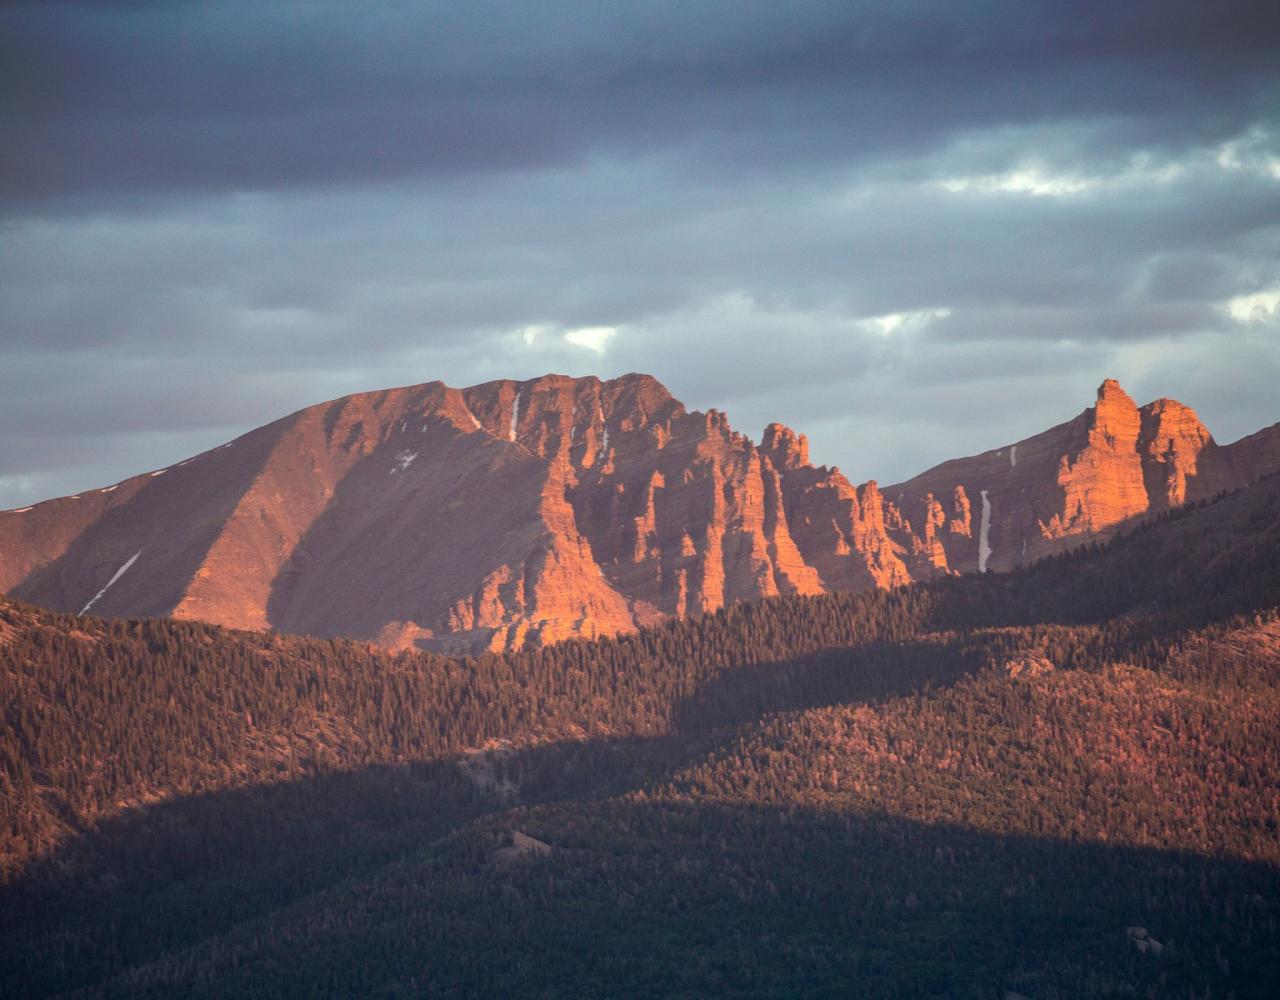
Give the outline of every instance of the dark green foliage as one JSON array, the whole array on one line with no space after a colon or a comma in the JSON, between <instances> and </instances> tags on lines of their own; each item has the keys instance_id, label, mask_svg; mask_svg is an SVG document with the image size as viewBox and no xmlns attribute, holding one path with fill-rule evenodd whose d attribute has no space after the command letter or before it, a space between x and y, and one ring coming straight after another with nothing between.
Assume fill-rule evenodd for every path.
<instances>
[{"instance_id":1,"label":"dark green foliage","mask_svg":"<svg viewBox=\"0 0 1280 1000\"><path fill-rule=\"evenodd\" d=\"M224 995L754 995L1075 996L1129 987L1154 996L1273 996L1280 914L1280 684L1280 483L1272 481L1195 511L1179 511L1122 539L1018 572L884 592L770 600L620 638L468 660L377 653L358 643L230 632L193 622L104 622L0 603L0 845L10 872L0 895L0 994L39 995L112 981L111 991ZM472 785L453 761L463 749L511 740L494 767L519 787L521 807ZM489 856L512 828L552 842L553 856L496 869ZM1123 938L1131 923L1172 947L1156 960ZM1049 673L1009 676L1022 661L1053 664Z\"/></svg>"},{"instance_id":2,"label":"dark green foliage","mask_svg":"<svg viewBox=\"0 0 1280 1000\"><path fill-rule=\"evenodd\" d=\"M1038 997L1066 998L1134 990L1140 995L1275 996L1277 872L1238 861L1021 837L1001 837L963 827L920 825L882 814L846 815L804 807L634 799L531 809L470 827L371 878L342 885L292 908L118 980L103 996L169 996L177 983L197 996L560 996L620 997L639 996L1001 997L1008 988ZM513 823L556 844L552 856L497 870L488 855ZM1145 926L1162 947L1161 957L1141 954L1126 938L1127 926Z\"/></svg>"}]
</instances>

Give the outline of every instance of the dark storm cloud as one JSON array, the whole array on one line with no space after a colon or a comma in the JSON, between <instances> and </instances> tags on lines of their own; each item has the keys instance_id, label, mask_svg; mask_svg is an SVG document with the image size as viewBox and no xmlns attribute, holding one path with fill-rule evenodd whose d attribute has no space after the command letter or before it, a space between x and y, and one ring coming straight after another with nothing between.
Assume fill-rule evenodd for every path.
<instances>
[{"instance_id":1,"label":"dark storm cloud","mask_svg":"<svg viewBox=\"0 0 1280 1000\"><path fill-rule=\"evenodd\" d=\"M370 5L250 3L148 5L24 4L7 11L0 92L8 128L0 183L10 199L80 193L260 189L562 164L600 150L620 156L709 137L693 151L717 171L728 160L812 161L882 156L889 149L921 149L956 129L1103 114L1133 119L1142 144L1179 147L1236 130L1266 97L1279 33L1266 4L718 4L473 4Z\"/></svg>"},{"instance_id":2,"label":"dark storm cloud","mask_svg":"<svg viewBox=\"0 0 1280 1000\"><path fill-rule=\"evenodd\" d=\"M496 377L652 371L692 406L718 406L749 434L778 418L811 433L816 460L840 463L854 478L900 479L944 458L1009 442L1076 413L1103 377L1118 374L1137 395L1184 395L1226 440L1280 417L1271 400L1280 365L1280 230L1280 28L1273 4L683 2L630 4L0 3L0 426L0 507L86 487L176 460L305 404L350 391L443 378L458 385Z\"/></svg>"}]
</instances>

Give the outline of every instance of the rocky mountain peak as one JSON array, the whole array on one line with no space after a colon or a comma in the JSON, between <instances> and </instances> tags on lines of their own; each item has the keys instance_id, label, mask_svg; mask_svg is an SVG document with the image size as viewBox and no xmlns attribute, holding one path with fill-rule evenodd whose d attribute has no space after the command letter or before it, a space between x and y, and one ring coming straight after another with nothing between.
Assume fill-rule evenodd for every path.
<instances>
[{"instance_id":1,"label":"rocky mountain peak","mask_svg":"<svg viewBox=\"0 0 1280 1000\"><path fill-rule=\"evenodd\" d=\"M764 429L761 446L761 451L769 458L777 469L787 469L809 464L809 443L807 437L780 423L772 422Z\"/></svg>"},{"instance_id":2,"label":"rocky mountain peak","mask_svg":"<svg viewBox=\"0 0 1280 1000\"><path fill-rule=\"evenodd\" d=\"M886 491L902 509L911 534L901 540L906 550L928 552L935 563L949 570L1008 569L1109 532L1131 520L1216 493L1280 469L1280 429L1270 433L1271 450L1264 456L1259 434L1233 447L1218 447L1192 409L1172 399L1159 399L1140 408L1115 379L1106 379L1097 390L1096 403L1073 420L1011 445L968 458L950 461ZM930 533L922 527L939 519L933 505L961 491L968 502L967 533L958 513ZM938 537L946 560L938 560Z\"/></svg>"},{"instance_id":3,"label":"rocky mountain peak","mask_svg":"<svg viewBox=\"0 0 1280 1000\"><path fill-rule=\"evenodd\" d=\"M1137 439L1140 426L1138 406L1114 379L1106 379L1098 389L1096 405L1093 409L1092 425L1096 443L1110 448L1129 449Z\"/></svg>"},{"instance_id":4,"label":"rocky mountain peak","mask_svg":"<svg viewBox=\"0 0 1280 1000\"><path fill-rule=\"evenodd\" d=\"M811 465L806 437L779 423L768 424L758 447L717 410L690 412L650 375L631 373L609 381L552 374L529 380L497 380L459 390L438 382L354 395L309 407L182 463L70 497L0 514L0 590L53 608L115 616L167 616L208 620L235 627L366 638L397 649L412 646L466 652L617 632L773 595L896 586L938 575L1008 569L1113 530L1128 521L1280 471L1280 425L1226 448L1217 445L1191 409L1166 398L1139 408L1113 379L1101 384L1095 405L1072 420L1015 444L948 462L898 486L855 485L836 469Z\"/></svg>"},{"instance_id":5,"label":"rocky mountain peak","mask_svg":"<svg viewBox=\"0 0 1280 1000\"><path fill-rule=\"evenodd\" d=\"M1133 400L1120 385L1119 381L1113 378L1107 378L1102 382L1097 391L1096 397L1098 402L1112 402L1133 404Z\"/></svg>"}]
</instances>

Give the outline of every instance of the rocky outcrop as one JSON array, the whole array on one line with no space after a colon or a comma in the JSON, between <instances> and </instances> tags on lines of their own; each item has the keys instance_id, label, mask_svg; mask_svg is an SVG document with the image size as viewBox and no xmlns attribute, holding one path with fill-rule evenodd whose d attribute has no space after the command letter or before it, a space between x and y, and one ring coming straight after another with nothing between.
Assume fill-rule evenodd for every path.
<instances>
[{"instance_id":1,"label":"rocky outcrop","mask_svg":"<svg viewBox=\"0 0 1280 1000\"><path fill-rule=\"evenodd\" d=\"M493 862L501 867L509 866L522 858L539 856L543 857L548 856L553 852L551 845L518 831L512 831L511 838L511 844L495 851L491 855Z\"/></svg>"},{"instance_id":2,"label":"rocky outcrop","mask_svg":"<svg viewBox=\"0 0 1280 1000\"><path fill-rule=\"evenodd\" d=\"M99 491L0 515L0 588L39 603L76 612L95 596L93 611L110 616L161 615L208 620L236 627L364 638L392 648L426 647L456 652L499 649L626 631L666 617L706 613L733 601L908 580L894 556L875 503L865 518L855 490L836 471L809 467L803 439L776 426L766 448L733 431L724 414L689 412L651 377L635 375L607 382L551 376L526 382L500 381L460 390L437 383L351 396L302 411L191 460ZM808 512L803 546L792 536L795 506Z\"/></svg>"},{"instance_id":3,"label":"rocky outcrop","mask_svg":"<svg viewBox=\"0 0 1280 1000\"><path fill-rule=\"evenodd\" d=\"M1159 399L1140 408L1114 380L1106 380L1099 388L1095 404L1074 419L1028 439L969 458L950 461L886 491L896 513L891 534L907 550L923 554L939 573L1005 570L1108 534L1132 520L1245 485L1280 469L1280 424L1231 446L1218 446L1193 410L1174 400ZM984 568L982 534L974 528L973 498L981 498L983 514L989 515ZM919 579L929 571L913 563L912 574ZM938 498L953 497L950 511Z\"/></svg>"},{"instance_id":4,"label":"rocky outcrop","mask_svg":"<svg viewBox=\"0 0 1280 1000\"><path fill-rule=\"evenodd\" d=\"M1139 447L1144 476L1144 488L1149 510L1169 509L1186 503L1192 496L1206 495L1199 463L1202 455L1208 448L1209 454L1205 455L1210 479L1223 477L1213 475L1213 440L1193 410L1174 400L1160 399L1142 408Z\"/></svg>"},{"instance_id":5,"label":"rocky outcrop","mask_svg":"<svg viewBox=\"0 0 1280 1000\"><path fill-rule=\"evenodd\" d=\"M608 634L769 596L895 586L943 574L1008 568L1114 529L1119 524L1247 482L1280 466L1280 431L1274 428L1227 448L1217 446L1191 410L1168 399L1140 408L1111 380L1102 385L1095 406L1066 423L1015 445L945 464L883 492L873 480L856 487L838 469L810 464L807 438L778 423L767 426L758 447L717 411L690 412L650 376L630 375L611 381L551 376L523 382L501 380L460 390L436 383L355 395L300 411L190 460L98 490L0 514L0 590L58 609L114 616L172 615L244 628L363 638L388 647L472 652Z\"/></svg>"}]
</instances>

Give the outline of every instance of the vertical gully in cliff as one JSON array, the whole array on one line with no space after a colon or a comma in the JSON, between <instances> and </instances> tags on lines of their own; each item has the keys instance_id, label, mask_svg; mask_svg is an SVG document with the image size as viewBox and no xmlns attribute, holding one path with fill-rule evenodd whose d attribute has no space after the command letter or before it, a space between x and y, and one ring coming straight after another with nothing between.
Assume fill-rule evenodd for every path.
<instances>
[{"instance_id":1,"label":"vertical gully in cliff","mask_svg":"<svg viewBox=\"0 0 1280 1000\"><path fill-rule=\"evenodd\" d=\"M987 492L984 488L981 492L982 510L980 529L978 570L983 573L987 572L987 563L992 552L989 542L989 536L991 517L991 504Z\"/></svg>"}]
</instances>

